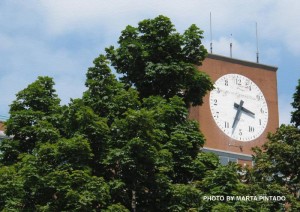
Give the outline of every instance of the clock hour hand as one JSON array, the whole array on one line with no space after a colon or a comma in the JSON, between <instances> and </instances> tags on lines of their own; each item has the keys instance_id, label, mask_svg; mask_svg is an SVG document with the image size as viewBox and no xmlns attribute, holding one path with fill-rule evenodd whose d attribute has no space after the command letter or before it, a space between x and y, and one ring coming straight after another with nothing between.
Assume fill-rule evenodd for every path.
<instances>
[{"instance_id":1,"label":"clock hour hand","mask_svg":"<svg viewBox=\"0 0 300 212\"><path fill-rule=\"evenodd\" d=\"M239 120L241 112L243 107L242 107L244 103L243 99L242 101L241 99L240 104L236 104L235 102L236 107L237 105L237 110L234 120L232 127L233 128L235 128L236 125L238 120Z\"/></svg>"},{"instance_id":2,"label":"clock hour hand","mask_svg":"<svg viewBox=\"0 0 300 212\"><path fill-rule=\"evenodd\" d=\"M252 116L255 116L255 112L254 114L253 112L249 110L244 107L242 107L241 110L246 113ZM239 107L239 104L235 103L234 102L234 107L237 108Z\"/></svg>"}]
</instances>

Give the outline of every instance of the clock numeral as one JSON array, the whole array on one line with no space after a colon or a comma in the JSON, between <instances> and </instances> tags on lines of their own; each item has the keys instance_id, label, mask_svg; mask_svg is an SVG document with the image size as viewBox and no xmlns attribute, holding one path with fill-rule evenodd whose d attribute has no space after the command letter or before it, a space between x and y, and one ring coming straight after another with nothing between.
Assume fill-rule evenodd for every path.
<instances>
[{"instance_id":1,"label":"clock numeral","mask_svg":"<svg viewBox=\"0 0 300 212\"><path fill-rule=\"evenodd\" d=\"M219 94L221 92L219 87L218 89L217 87L217 93Z\"/></svg>"},{"instance_id":2,"label":"clock numeral","mask_svg":"<svg viewBox=\"0 0 300 212\"><path fill-rule=\"evenodd\" d=\"M259 102L263 97L262 95L257 95L256 97Z\"/></svg>"},{"instance_id":3,"label":"clock numeral","mask_svg":"<svg viewBox=\"0 0 300 212\"><path fill-rule=\"evenodd\" d=\"M255 128L251 126L249 126L249 132L254 132L255 130Z\"/></svg>"},{"instance_id":4,"label":"clock numeral","mask_svg":"<svg viewBox=\"0 0 300 212\"><path fill-rule=\"evenodd\" d=\"M252 90L252 86L251 88L252 83L248 80L246 80L245 84L246 90L247 88L250 92Z\"/></svg>"},{"instance_id":5,"label":"clock numeral","mask_svg":"<svg viewBox=\"0 0 300 212\"><path fill-rule=\"evenodd\" d=\"M259 125L263 124L262 123L261 119L259 119Z\"/></svg>"},{"instance_id":6,"label":"clock numeral","mask_svg":"<svg viewBox=\"0 0 300 212\"><path fill-rule=\"evenodd\" d=\"M225 86L228 86L228 81L229 80L225 79Z\"/></svg>"},{"instance_id":7,"label":"clock numeral","mask_svg":"<svg viewBox=\"0 0 300 212\"><path fill-rule=\"evenodd\" d=\"M241 85L241 79L236 79L236 83L237 85Z\"/></svg>"},{"instance_id":8,"label":"clock numeral","mask_svg":"<svg viewBox=\"0 0 300 212\"><path fill-rule=\"evenodd\" d=\"M215 118L219 118L219 112L216 112L214 115Z\"/></svg>"},{"instance_id":9,"label":"clock numeral","mask_svg":"<svg viewBox=\"0 0 300 212\"><path fill-rule=\"evenodd\" d=\"M225 128L229 128L229 122L226 122L225 120Z\"/></svg>"},{"instance_id":10,"label":"clock numeral","mask_svg":"<svg viewBox=\"0 0 300 212\"><path fill-rule=\"evenodd\" d=\"M213 101L215 106L217 106L217 101L218 103L217 99L214 99Z\"/></svg>"},{"instance_id":11,"label":"clock numeral","mask_svg":"<svg viewBox=\"0 0 300 212\"><path fill-rule=\"evenodd\" d=\"M239 135L242 136L243 132L242 134L242 129L239 129Z\"/></svg>"},{"instance_id":12,"label":"clock numeral","mask_svg":"<svg viewBox=\"0 0 300 212\"><path fill-rule=\"evenodd\" d=\"M262 108L261 107L260 111L262 114L265 113L264 109Z\"/></svg>"}]
</instances>

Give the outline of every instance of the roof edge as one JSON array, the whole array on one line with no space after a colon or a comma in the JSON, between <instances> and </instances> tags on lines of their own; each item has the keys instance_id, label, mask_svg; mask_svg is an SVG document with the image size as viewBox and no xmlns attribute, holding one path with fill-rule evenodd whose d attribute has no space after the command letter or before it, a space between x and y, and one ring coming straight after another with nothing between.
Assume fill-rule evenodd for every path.
<instances>
[{"instance_id":1,"label":"roof edge","mask_svg":"<svg viewBox=\"0 0 300 212\"><path fill-rule=\"evenodd\" d=\"M227 57L220 55L208 53L209 54L205 57L207 58L219 60L227 62L229 62L233 63L247 66L251 67L260 68L276 72L278 69L278 67L274 66L267 65L253 62L244 60L237 59L235 58Z\"/></svg>"}]
</instances>

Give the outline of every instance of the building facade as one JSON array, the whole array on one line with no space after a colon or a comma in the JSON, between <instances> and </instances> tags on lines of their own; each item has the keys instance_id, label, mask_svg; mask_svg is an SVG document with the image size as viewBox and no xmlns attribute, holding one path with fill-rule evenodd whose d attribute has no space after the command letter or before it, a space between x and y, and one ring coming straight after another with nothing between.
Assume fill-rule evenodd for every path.
<instances>
[{"instance_id":1,"label":"building facade","mask_svg":"<svg viewBox=\"0 0 300 212\"><path fill-rule=\"evenodd\" d=\"M208 74L214 83L214 90L208 93L204 98L204 102L202 106L192 107L190 110L190 118L199 121L201 131L207 140L202 151L214 152L218 155L222 164L226 164L230 161L248 165L252 165L252 148L256 146L261 146L266 142L268 132L275 132L279 125L278 105L277 82L277 67L270 66L226 57L217 55L209 54L198 69Z\"/></svg>"}]
</instances>

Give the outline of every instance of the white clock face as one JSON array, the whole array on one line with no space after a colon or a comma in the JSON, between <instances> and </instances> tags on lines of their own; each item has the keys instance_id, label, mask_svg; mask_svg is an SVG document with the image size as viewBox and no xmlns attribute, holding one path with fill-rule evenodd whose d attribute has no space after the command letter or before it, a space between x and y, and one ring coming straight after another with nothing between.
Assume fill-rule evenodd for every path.
<instances>
[{"instance_id":1,"label":"white clock face","mask_svg":"<svg viewBox=\"0 0 300 212\"><path fill-rule=\"evenodd\" d=\"M233 139L244 142L251 141L259 137L264 131L267 125L268 119L268 107L264 95L257 85L247 77L237 74L228 74L219 78L215 83L215 89L210 94L210 107L212 115L218 127L228 136Z\"/></svg>"}]
</instances>

